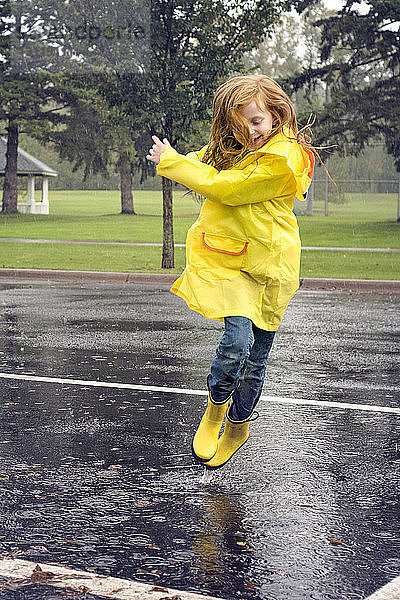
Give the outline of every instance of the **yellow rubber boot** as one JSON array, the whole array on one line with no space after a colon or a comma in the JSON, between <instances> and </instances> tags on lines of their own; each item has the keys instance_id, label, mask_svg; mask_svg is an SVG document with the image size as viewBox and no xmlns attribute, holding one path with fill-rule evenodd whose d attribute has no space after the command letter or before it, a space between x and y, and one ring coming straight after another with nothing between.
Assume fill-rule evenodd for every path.
<instances>
[{"instance_id":1,"label":"yellow rubber boot","mask_svg":"<svg viewBox=\"0 0 400 600\"><path fill-rule=\"evenodd\" d=\"M209 393L208 398L208 402L206 410L202 418L193 440L192 449L195 457L203 461L206 461L213 457L217 448L218 437L229 402L231 395L222 403L215 403Z\"/></svg>"},{"instance_id":2,"label":"yellow rubber boot","mask_svg":"<svg viewBox=\"0 0 400 600\"><path fill-rule=\"evenodd\" d=\"M218 441L216 453L208 462L204 463L207 469L216 469L222 467L249 438L249 424L252 419L246 419L245 421L233 422L227 414L224 431Z\"/></svg>"}]
</instances>

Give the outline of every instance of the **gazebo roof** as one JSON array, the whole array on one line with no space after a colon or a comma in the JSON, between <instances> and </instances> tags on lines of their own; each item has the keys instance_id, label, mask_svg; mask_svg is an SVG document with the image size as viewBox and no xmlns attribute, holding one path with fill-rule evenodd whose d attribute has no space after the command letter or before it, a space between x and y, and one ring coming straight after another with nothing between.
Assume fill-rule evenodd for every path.
<instances>
[{"instance_id":1,"label":"gazebo roof","mask_svg":"<svg viewBox=\"0 0 400 600\"><path fill-rule=\"evenodd\" d=\"M44 163L20 148L18 148L17 167L17 175L43 175L53 177L58 176L58 173ZM0 175L5 175L7 140L0 136Z\"/></svg>"}]
</instances>

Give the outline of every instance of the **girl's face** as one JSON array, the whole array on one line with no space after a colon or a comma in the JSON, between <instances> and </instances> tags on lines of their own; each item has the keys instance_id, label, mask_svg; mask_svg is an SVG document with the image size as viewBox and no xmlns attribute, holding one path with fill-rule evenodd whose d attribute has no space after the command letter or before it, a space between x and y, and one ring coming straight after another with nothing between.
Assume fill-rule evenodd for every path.
<instances>
[{"instance_id":1,"label":"girl's face","mask_svg":"<svg viewBox=\"0 0 400 600\"><path fill-rule=\"evenodd\" d=\"M254 149L260 148L265 142L265 141L272 129L273 117L271 113L266 108L260 109L254 100L239 111L241 115L247 123L252 141L251 147Z\"/></svg>"}]
</instances>

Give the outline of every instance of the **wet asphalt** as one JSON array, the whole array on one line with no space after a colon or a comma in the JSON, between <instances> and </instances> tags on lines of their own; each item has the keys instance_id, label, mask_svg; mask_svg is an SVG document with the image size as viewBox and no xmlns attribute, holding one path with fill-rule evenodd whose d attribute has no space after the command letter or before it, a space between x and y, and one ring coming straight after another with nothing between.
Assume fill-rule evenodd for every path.
<instances>
[{"instance_id":1,"label":"wet asphalt","mask_svg":"<svg viewBox=\"0 0 400 600\"><path fill-rule=\"evenodd\" d=\"M226 598L264 600L360 600L400 574L400 415L335 408L335 401L399 408L400 295L301 290L290 304L272 349L263 394L330 402L330 407L259 403L260 418L252 424L250 440L224 468L209 474L191 458L191 438L203 412L204 396L0 379L2 394L0 413L0 554L41 562L55 562L77 568ZM0 372L205 390L206 375L223 327L192 312L163 285L74 285L9 281L0 282ZM17 586L8 584L0 592L1 600L65 598L62 592L36 584Z\"/></svg>"}]
</instances>

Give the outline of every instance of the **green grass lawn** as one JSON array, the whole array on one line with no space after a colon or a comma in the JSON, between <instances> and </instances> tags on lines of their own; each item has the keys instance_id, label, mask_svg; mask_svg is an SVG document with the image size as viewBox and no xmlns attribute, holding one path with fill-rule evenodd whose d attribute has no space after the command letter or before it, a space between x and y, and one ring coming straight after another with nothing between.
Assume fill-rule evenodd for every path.
<instances>
[{"instance_id":1,"label":"green grass lawn","mask_svg":"<svg viewBox=\"0 0 400 600\"><path fill-rule=\"evenodd\" d=\"M34 244L6 242L0 244L0 267L17 268L55 269L133 272L164 272L159 267L161 263L161 248L153 247L121 246L108 246L34 243ZM302 250L301 277L319 277L373 279L400 279L400 253L383 253L335 251L331 252ZM185 248L175 248L175 269L166 272L180 273L185 265Z\"/></svg>"},{"instance_id":2,"label":"green grass lawn","mask_svg":"<svg viewBox=\"0 0 400 600\"><path fill-rule=\"evenodd\" d=\"M302 250L300 276L305 277L351 279L395 280L400 279L400 253L385 253L333 251L318 251Z\"/></svg>"},{"instance_id":3,"label":"green grass lawn","mask_svg":"<svg viewBox=\"0 0 400 600\"><path fill-rule=\"evenodd\" d=\"M120 195L118 191L55 191L50 193L50 215L0 215L0 237L10 237L75 240L162 242L162 192L144 191L134 192L134 203L136 215L121 215ZM175 242L184 244L188 228L196 219L201 206L191 196L179 191L174 193L174 226Z\"/></svg>"},{"instance_id":4,"label":"green grass lawn","mask_svg":"<svg viewBox=\"0 0 400 600\"><path fill-rule=\"evenodd\" d=\"M119 246L104 246L73 244L25 243L5 242L0 244L0 268L19 268L55 269L101 271L143 272L150 271L161 272L161 247ZM185 248L175 248L175 268L172 272L181 272L185 265Z\"/></svg>"},{"instance_id":5,"label":"green grass lawn","mask_svg":"<svg viewBox=\"0 0 400 600\"><path fill-rule=\"evenodd\" d=\"M305 246L315 246L400 248L400 223L396 223L397 211L397 194L350 194L347 204L329 204L329 216L324 216L322 203L314 202L315 212L314 216L298 216L302 242Z\"/></svg>"},{"instance_id":6,"label":"green grass lawn","mask_svg":"<svg viewBox=\"0 0 400 600\"><path fill-rule=\"evenodd\" d=\"M144 191L134 191L135 216L120 214L120 199L118 191L52 191L50 195L50 215L0 215L0 237L44 239L153 242L162 242L162 192ZM298 217L303 246L369 247L400 248L400 224L396 222L397 198L395 194L352 194L347 204L330 204L328 217L323 216L322 203L314 202L315 215ZM153 247L76 245L2 242L0 246L0 266L12 268L37 268L115 271L161 271L161 248ZM303 251L301 276L382 279L400 279L400 253L343 252ZM184 243L187 231L196 218L201 206L189 195L185 195L180 191L174 191L174 231L176 243ZM184 248L176 248L176 273L184 267Z\"/></svg>"}]
</instances>

